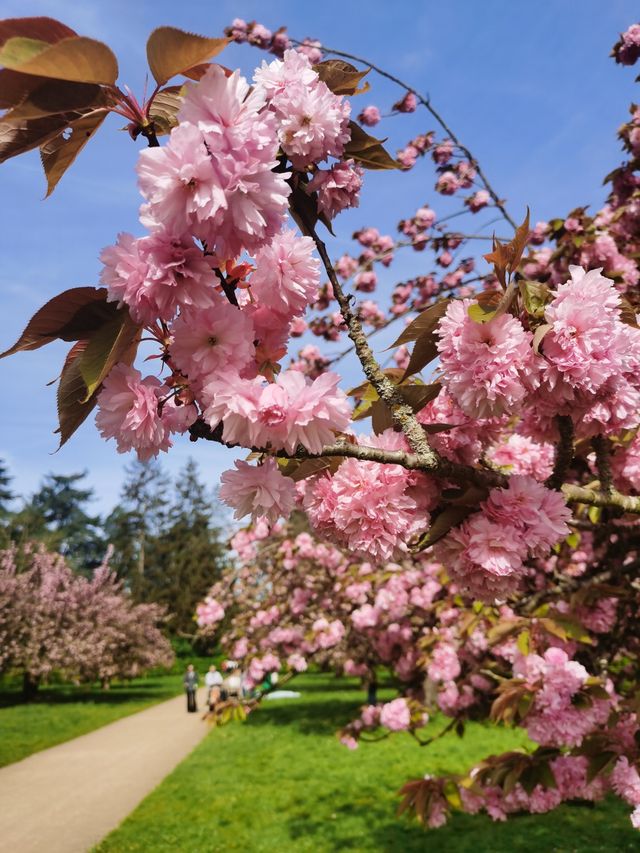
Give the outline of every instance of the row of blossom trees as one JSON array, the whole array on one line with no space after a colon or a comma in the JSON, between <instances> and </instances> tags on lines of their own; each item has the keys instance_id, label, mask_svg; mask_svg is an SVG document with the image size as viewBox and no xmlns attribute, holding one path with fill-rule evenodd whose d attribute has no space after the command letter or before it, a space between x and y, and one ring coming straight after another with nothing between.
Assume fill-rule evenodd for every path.
<instances>
[{"instance_id":1,"label":"row of blossom trees","mask_svg":"<svg viewBox=\"0 0 640 853\"><path fill-rule=\"evenodd\" d=\"M134 604L105 562L88 578L75 574L61 556L47 552L42 546L26 545L19 549L14 547L0 552L0 672L17 672L23 676L25 698L31 698L40 683L53 675L80 682L100 681L105 687L114 678L133 678L156 666L169 666L173 660L173 650L160 629L164 618L163 609L154 604Z\"/></svg>"},{"instance_id":2,"label":"row of blossom trees","mask_svg":"<svg viewBox=\"0 0 640 853\"><path fill-rule=\"evenodd\" d=\"M400 697L380 707L372 701L342 735L351 747L367 729L419 732L434 700L460 730L470 715L524 725L538 748L489 757L462 778L422 779L406 784L404 804L431 826L441 825L453 807L500 817L524 809L539 813L573 797L593 799L612 789L633 807L633 825L640 825L636 641L640 400L638 110L621 134L629 159L612 173L608 202L593 218L582 208L549 223L516 223L469 149L450 130L429 99L377 68L401 87L392 115L425 110L438 129L417 135L393 157L368 130L383 112L371 103L353 121L350 98L369 89L357 58L237 19L226 34L276 55L256 69L252 82L211 60L229 43L161 26L148 38L147 57L157 87L143 103L117 85L118 65L110 48L47 18L5 20L0 27L4 114L0 122L0 159L39 147L50 192L110 111L127 118L131 137L148 141L137 164L142 236L123 234L101 253L103 288L73 288L54 298L36 313L7 355L60 339L72 342L58 385L59 432L63 444L97 405L96 423L103 437L144 460L170 450L176 433L222 444L244 456L222 478L221 496L239 517L251 516L255 528L234 541L243 562L198 610L202 625L227 617L229 649L245 659L253 681L284 666L295 673L315 654L372 680L375 664L386 662L406 684ZM357 205L366 169L410 172L430 158L436 166L435 193L460 202L461 209L440 215L427 204L402 216L397 239L368 226L356 232L358 250L333 262L318 230L332 231L339 212ZM460 226L489 210L513 236L493 241L489 272L478 272L469 246L480 235ZM384 272L405 248L419 253L420 272L374 300ZM349 336L348 349L330 356L309 345L287 367L283 362L291 340L308 331L331 343ZM392 354L396 366L385 368L371 347L374 332L401 319ZM364 380L347 394L333 368L347 352L357 359ZM628 65L639 56L640 25L633 26L614 49L617 60ZM157 375L133 367L142 335L156 347ZM278 527L296 508L304 511L314 536ZM370 436L353 425L371 418Z\"/></svg>"}]
</instances>

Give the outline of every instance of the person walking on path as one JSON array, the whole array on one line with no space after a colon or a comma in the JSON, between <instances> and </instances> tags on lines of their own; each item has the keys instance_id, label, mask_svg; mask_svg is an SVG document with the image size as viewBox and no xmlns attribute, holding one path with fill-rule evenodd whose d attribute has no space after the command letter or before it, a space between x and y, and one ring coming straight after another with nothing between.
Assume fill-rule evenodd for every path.
<instances>
[{"instance_id":1,"label":"person walking on path","mask_svg":"<svg viewBox=\"0 0 640 853\"><path fill-rule=\"evenodd\" d=\"M196 698L196 693L198 685L198 675L192 664L189 664L183 681L187 696L187 711L192 713L197 711Z\"/></svg>"},{"instance_id":2,"label":"person walking on path","mask_svg":"<svg viewBox=\"0 0 640 853\"><path fill-rule=\"evenodd\" d=\"M205 676L205 684L207 688L207 705L215 704L220 697L220 691L223 681L221 673L217 670L216 666L212 664Z\"/></svg>"}]
</instances>

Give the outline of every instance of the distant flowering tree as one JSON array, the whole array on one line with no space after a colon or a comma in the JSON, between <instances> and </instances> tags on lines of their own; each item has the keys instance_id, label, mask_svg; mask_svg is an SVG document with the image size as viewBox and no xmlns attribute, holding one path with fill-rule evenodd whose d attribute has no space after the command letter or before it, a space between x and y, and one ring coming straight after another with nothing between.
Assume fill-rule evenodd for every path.
<instances>
[{"instance_id":1,"label":"distant flowering tree","mask_svg":"<svg viewBox=\"0 0 640 853\"><path fill-rule=\"evenodd\" d=\"M352 121L350 98L369 89L359 58L236 19L223 39L209 39L164 26L151 34L146 49L156 87L144 104L116 85L117 63L109 48L50 19L29 17L0 23L0 86L7 111L0 121L0 160L39 146L50 192L110 110L127 119L131 137L147 139L137 165L143 236L124 234L102 252L102 288L74 288L54 298L38 312L6 355L61 339L72 342L57 389L62 444L96 406L99 432L144 460L169 450L175 433L242 449L245 457L222 476L222 500L254 525L232 540L239 560L197 610L203 631L223 623L223 642L244 664L254 685L274 670L303 671L310 657L373 682L376 665L387 664L403 684L402 695L380 707L374 697L341 736L351 748L369 731L418 733L435 703L459 732L470 717L522 725L539 747L488 758L464 776L407 782L402 809L412 808L428 826L440 826L453 807L502 819L517 810L545 811L570 798L596 799L611 789L633 807L632 822L640 827L637 590L640 500L639 201L640 114L635 105L620 134L628 159L608 176L612 191L595 216L578 207L562 219L517 225L478 162L426 98L377 66L370 67L400 86L392 116L425 111L438 128L416 135L392 157L366 129L383 121L383 111L371 103ZM405 213L394 238L369 225L353 234L358 248L333 262L318 229L331 230L340 211L357 206L367 169L411 171L428 157L434 162L436 202ZM212 60L231 39L272 52L249 81ZM492 213L510 238L493 238L489 273L477 270L471 240L487 239L480 228L455 228L484 211ZM419 273L383 292L396 254L407 247L420 254ZM392 344L394 367L383 367L371 348L371 336L404 317L404 327ZM283 365L290 341L308 332L330 343L349 337L349 347L332 355L307 342L289 366ZM160 375L144 375L133 365L142 334L156 343ZM365 379L346 394L332 366L354 354ZM638 58L640 26L634 25L613 48L616 61L630 65ZM280 526L295 508L305 513L312 532ZM370 418L372 435L355 432L352 422ZM419 375L432 365L430 383Z\"/></svg>"},{"instance_id":2,"label":"distant flowering tree","mask_svg":"<svg viewBox=\"0 0 640 853\"><path fill-rule=\"evenodd\" d=\"M105 562L94 573L91 579L75 574L60 555L51 554L35 544L28 544L19 549L15 547L0 552L0 672L13 671L23 674L25 695L29 699L37 689L39 683L55 673L65 678L80 681L100 681L106 686L112 678L132 678L155 666L168 665L174 660L171 648L159 628L165 613L156 605L134 604Z\"/></svg>"}]
</instances>

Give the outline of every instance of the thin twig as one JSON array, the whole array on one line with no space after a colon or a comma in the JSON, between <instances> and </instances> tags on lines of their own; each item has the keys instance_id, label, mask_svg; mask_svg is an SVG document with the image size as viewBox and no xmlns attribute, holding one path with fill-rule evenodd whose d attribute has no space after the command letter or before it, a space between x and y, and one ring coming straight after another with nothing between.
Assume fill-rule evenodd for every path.
<instances>
[{"instance_id":1,"label":"thin twig","mask_svg":"<svg viewBox=\"0 0 640 853\"><path fill-rule=\"evenodd\" d=\"M471 152L459 139L432 105L428 96L424 96L394 75L385 71L378 66L368 60L358 56L331 48L325 45L320 46L325 53L343 57L368 66L381 76L392 81L405 90L415 95L417 99L429 112L457 147L473 165L485 188L489 193L495 205L500 211L503 217L515 230L517 226L505 207L503 201L494 190L476 159ZM300 45L300 41L292 39L293 44Z\"/></svg>"}]
</instances>

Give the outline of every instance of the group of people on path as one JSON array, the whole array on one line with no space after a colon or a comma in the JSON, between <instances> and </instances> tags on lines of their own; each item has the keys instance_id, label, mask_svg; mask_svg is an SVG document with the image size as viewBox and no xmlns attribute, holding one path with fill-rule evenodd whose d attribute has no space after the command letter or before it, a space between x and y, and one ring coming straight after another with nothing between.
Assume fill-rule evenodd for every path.
<instances>
[{"instance_id":1,"label":"group of people on path","mask_svg":"<svg viewBox=\"0 0 640 853\"><path fill-rule=\"evenodd\" d=\"M209 710L213 710L218 702L225 701L231 697L240 698L246 694L243 682L243 675L235 661L226 661L220 666L225 675L212 664L205 676L205 685L207 690L206 703ZM199 677L193 665L189 664L183 680L187 698L187 711L191 713L197 712L197 706L196 695L199 684Z\"/></svg>"}]
</instances>

